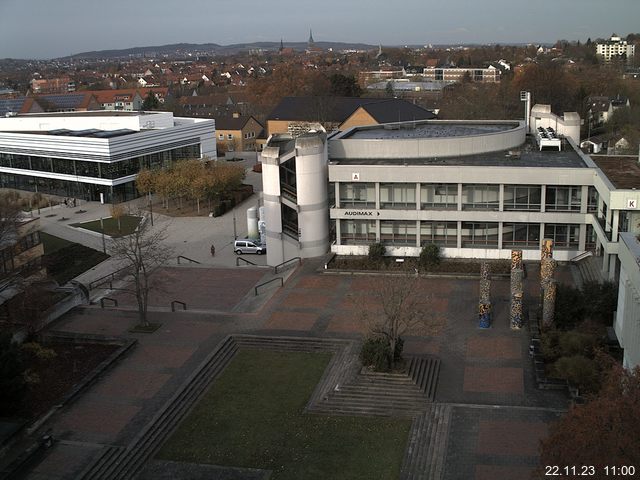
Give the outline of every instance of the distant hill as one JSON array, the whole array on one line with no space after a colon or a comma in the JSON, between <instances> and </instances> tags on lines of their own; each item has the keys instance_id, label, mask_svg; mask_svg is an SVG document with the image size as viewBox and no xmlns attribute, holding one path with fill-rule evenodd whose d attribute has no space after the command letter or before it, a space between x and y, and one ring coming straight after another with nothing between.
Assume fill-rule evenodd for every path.
<instances>
[{"instance_id":1,"label":"distant hill","mask_svg":"<svg viewBox=\"0 0 640 480\"><path fill-rule=\"evenodd\" d=\"M221 45L213 43L199 44L182 43L159 46L136 47L124 49L83 52L71 56L76 59L107 58L119 58L135 56L152 56L186 54L232 54L244 51L261 49L274 52L280 48L280 42L255 42L229 45ZM324 42L315 42L316 46L324 50L369 50L377 48L377 46L358 43ZM300 51L304 50L307 46L307 42L284 42L284 47Z\"/></svg>"}]
</instances>

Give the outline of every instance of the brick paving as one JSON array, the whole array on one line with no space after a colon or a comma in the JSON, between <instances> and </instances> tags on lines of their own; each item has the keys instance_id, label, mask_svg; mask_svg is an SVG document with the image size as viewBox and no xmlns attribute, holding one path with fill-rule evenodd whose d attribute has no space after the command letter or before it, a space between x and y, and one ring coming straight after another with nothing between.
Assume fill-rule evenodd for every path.
<instances>
[{"instance_id":1,"label":"brick paving","mask_svg":"<svg viewBox=\"0 0 640 480\"><path fill-rule=\"evenodd\" d=\"M478 367L466 366L464 372L464 381L463 390L466 392L476 392L517 394L524 395L524 385L523 372L522 368L486 367Z\"/></svg>"},{"instance_id":2,"label":"brick paving","mask_svg":"<svg viewBox=\"0 0 640 480\"><path fill-rule=\"evenodd\" d=\"M230 332L253 332L302 336L306 335L356 338L365 335L368 330L360 312L374 313L377 308L371 293L372 278L364 275L324 275L315 271L320 262L306 261L258 312L238 315L231 312L263 277L266 270L257 269L189 268L169 269L166 273L174 290L154 297L153 301L165 305L164 311L150 311L150 320L161 322L163 326L153 334L130 334L127 330L137 323L135 311L83 309L67 314L54 328L74 332L135 337L140 342L131 353L117 364L77 401L67 407L49 423L57 438L126 446L206 355ZM477 329L478 280L446 278L421 278L422 289L430 298L431 309L441 326L439 332L412 330L405 337L405 351L410 354L435 354L441 359L441 366L436 401L454 405L447 447L444 479L524 478L537 464L537 442L558 414L545 408L561 409L566 407L566 399L561 393L538 391L533 382L531 362L527 354L528 336L526 330L512 332L508 323L509 279L495 278L492 283L493 324L490 330ZM537 270L527 267L526 300L531 305L537 292ZM167 299L185 300L190 308L201 312L166 312ZM79 451L76 466L86 460L89 450ZM68 475L54 473L50 478L74 478L71 466ZM571 275L560 266L558 274L562 280ZM42 463L38 475L53 461L53 457Z\"/></svg>"}]
</instances>

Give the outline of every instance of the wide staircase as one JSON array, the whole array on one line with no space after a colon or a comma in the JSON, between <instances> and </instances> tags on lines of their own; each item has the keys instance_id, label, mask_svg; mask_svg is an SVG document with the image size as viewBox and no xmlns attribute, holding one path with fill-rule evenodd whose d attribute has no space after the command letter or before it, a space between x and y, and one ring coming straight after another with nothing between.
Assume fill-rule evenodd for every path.
<instances>
[{"instance_id":1,"label":"wide staircase","mask_svg":"<svg viewBox=\"0 0 640 480\"><path fill-rule=\"evenodd\" d=\"M447 444L452 412L452 406L445 404L433 404L426 412L415 418L411 429L401 472L401 480L438 480L442 478L444 472Z\"/></svg>"},{"instance_id":2,"label":"wide staircase","mask_svg":"<svg viewBox=\"0 0 640 480\"><path fill-rule=\"evenodd\" d=\"M366 370L361 371L341 384L337 383L326 394L324 398L309 406L307 410L317 413L336 415L366 415L412 417L423 414L430 406L434 399L440 365L439 358L426 357L410 357L408 372L404 374L377 373Z\"/></svg>"},{"instance_id":3,"label":"wide staircase","mask_svg":"<svg viewBox=\"0 0 640 480\"><path fill-rule=\"evenodd\" d=\"M597 257L592 255L590 256L582 256L584 257L571 262L573 266L577 267L579 273L582 281L582 283L593 282L602 283L605 279L602 274L602 257Z\"/></svg>"}]
</instances>

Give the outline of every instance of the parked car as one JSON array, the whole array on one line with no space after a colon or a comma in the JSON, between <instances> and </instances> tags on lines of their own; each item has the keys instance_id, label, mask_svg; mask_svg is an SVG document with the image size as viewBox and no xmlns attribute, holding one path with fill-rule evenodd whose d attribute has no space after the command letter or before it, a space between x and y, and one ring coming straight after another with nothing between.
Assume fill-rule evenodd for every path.
<instances>
[{"instance_id":1,"label":"parked car","mask_svg":"<svg viewBox=\"0 0 640 480\"><path fill-rule=\"evenodd\" d=\"M256 254L260 255L266 252L266 247L255 241L250 239L242 239L234 241L234 250L237 255L246 254Z\"/></svg>"}]
</instances>

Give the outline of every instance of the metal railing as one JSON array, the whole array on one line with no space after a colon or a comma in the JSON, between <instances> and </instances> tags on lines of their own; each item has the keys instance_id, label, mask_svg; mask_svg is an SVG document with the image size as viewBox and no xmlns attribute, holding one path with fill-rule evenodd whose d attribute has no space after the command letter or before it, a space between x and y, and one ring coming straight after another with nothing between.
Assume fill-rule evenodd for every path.
<instances>
[{"instance_id":1,"label":"metal railing","mask_svg":"<svg viewBox=\"0 0 640 480\"><path fill-rule=\"evenodd\" d=\"M187 306L185 302L182 302L177 300L173 300L171 303L171 308L172 312L175 312L176 310L176 304L182 306L182 310L185 311L187 310Z\"/></svg>"},{"instance_id":2,"label":"metal railing","mask_svg":"<svg viewBox=\"0 0 640 480\"><path fill-rule=\"evenodd\" d=\"M271 283L279 280L280 282L280 287L282 287L284 283L283 278L281 277L277 277L258 285L254 287L254 292L256 297L258 294L258 289L263 286L267 285Z\"/></svg>"},{"instance_id":3,"label":"metal railing","mask_svg":"<svg viewBox=\"0 0 640 480\"><path fill-rule=\"evenodd\" d=\"M287 266L293 262L297 261L299 265L302 263L301 257L295 257L290 259L289 259L274 267L274 274L278 274L278 269L281 267Z\"/></svg>"},{"instance_id":4,"label":"metal railing","mask_svg":"<svg viewBox=\"0 0 640 480\"><path fill-rule=\"evenodd\" d=\"M181 255L177 257L177 262L179 266L181 264L180 260L182 259L186 260L190 263L201 264L201 262L194 260L184 256Z\"/></svg>"},{"instance_id":5,"label":"metal railing","mask_svg":"<svg viewBox=\"0 0 640 480\"><path fill-rule=\"evenodd\" d=\"M257 264L250 261L242 257L236 257L236 266L239 266L240 261L242 261L246 264L257 266Z\"/></svg>"},{"instance_id":6,"label":"metal railing","mask_svg":"<svg viewBox=\"0 0 640 480\"><path fill-rule=\"evenodd\" d=\"M115 279L116 275L124 271L129 269L129 266L126 266L115 271L109 274L99 278L89 283L89 290L93 289L100 285L109 282L109 288L112 289L112 283Z\"/></svg>"},{"instance_id":7,"label":"metal railing","mask_svg":"<svg viewBox=\"0 0 640 480\"><path fill-rule=\"evenodd\" d=\"M100 304L103 309L105 308L105 300L111 302L112 302L112 304L107 306L111 306L116 307L118 306L118 302L117 299L112 298L108 297L104 297L100 299Z\"/></svg>"},{"instance_id":8,"label":"metal railing","mask_svg":"<svg viewBox=\"0 0 640 480\"><path fill-rule=\"evenodd\" d=\"M575 263L588 257L593 256L593 252L589 251L586 251L570 259L571 264L572 263Z\"/></svg>"}]
</instances>

